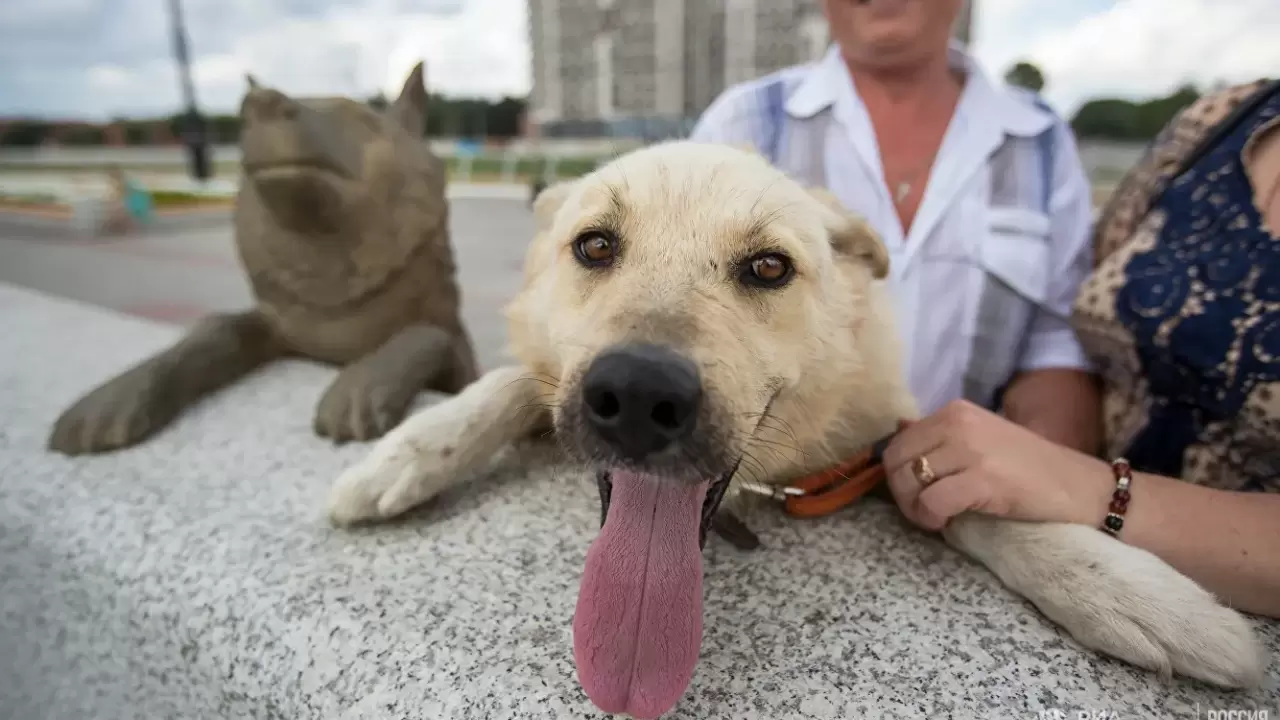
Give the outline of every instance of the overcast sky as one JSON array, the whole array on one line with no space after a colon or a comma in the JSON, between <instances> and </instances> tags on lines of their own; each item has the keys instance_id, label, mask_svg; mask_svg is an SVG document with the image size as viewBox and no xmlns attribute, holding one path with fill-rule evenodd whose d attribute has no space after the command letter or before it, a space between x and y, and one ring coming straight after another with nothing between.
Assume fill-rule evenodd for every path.
<instances>
[{"instance_id":1,"label":"overcast sky","mask_svg":"<svg viewBox=\"0 0 1280 720\"><path fill-rule=\"evenodd\" d=\"M395 92L413 62L425 59L430 89L451 94L490 96L527 93L529 82L526 0L184 0L199 102L209 111L233 111L243 91L246 70L264 82L295 94ZM1280 73L1280 0L979 0L974 50L987 70L997 73L1024 56L1040 64L1048 77L1047 98L1067 114L1090 97L1106 94L1138 98L1166 92L1183 82L1241 81ZM163 0L0 0L0 115L25 114L97 118L172 113L181 103Z\"/></svg>"}]
</instances>

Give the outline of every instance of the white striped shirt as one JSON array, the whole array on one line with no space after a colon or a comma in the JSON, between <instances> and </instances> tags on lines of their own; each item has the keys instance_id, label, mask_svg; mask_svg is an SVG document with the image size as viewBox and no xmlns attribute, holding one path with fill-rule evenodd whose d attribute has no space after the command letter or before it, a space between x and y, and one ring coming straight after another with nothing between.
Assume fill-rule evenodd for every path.
<instances>
[{"instance_id":1,"label":"white striped shirt","mask_svg":"<svg viewBox=\"0 0 1280 720\"><path fill-rule=\"evenodd\" d=\"M836 46L815 64L794 67L727 89L701 116L690 138L697 141L760 145L772 126L765 89L779 79L788 135L775 158L776 165L804 182L826 186L850 209L864 216L881 235L891 255L890 282L903 337L909 383L923 412L930 412L965 394L965 377L972 361L992 360L1009 371L1049 368L1088 368L1088 362L1067 320L1081 283L1091 269L1091 189L1069 127L1026 92L995 86L958 45L952 48L952 61L967 73L967 81L939 151L922 200L908 235L904 235L885 181L872 125ZM996 346L973 353L983 286L993 276L1030 303L1026 322ZM1048 151L1036 143L1047 138L1053 143ZM825 123L804 122L826 113ZM1047 152L1052 164L1043 166L1038 162Z\"/></svg>"}]
</instances>

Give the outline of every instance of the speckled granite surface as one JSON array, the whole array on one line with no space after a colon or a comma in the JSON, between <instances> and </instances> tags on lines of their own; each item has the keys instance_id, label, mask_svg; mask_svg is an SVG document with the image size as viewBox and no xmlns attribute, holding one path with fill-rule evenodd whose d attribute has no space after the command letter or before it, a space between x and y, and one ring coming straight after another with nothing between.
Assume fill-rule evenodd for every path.
<instances>
[{"instance_id":1,"label":"speckled granite surface","mask_svg":"<svg viewBox=\"0 0 1280 720\"><path fill-rule=\"evenodd\" d=\"M300 363L279 363L199 406L145 446L117 454L76 460L49 455L42 449L49 423L79 393L174 339L176 330L0 286L0 717L26 720L105 718L599 718L576 683L571 652L571 616L586 548L598 526L598 505L590 483L570 472L503 473L457 491L397 524L345 533L331 529L321 515L325 493L340 469L367 451L359 445L336 449L311 434L311 411L334 371ZM873 501L835 518L809 523L757 517L767 549L747 555L712 537L706 551L706 630L702 656L689 690L670 718L1038 718L1044 710L1100 712L1107 718L1197 718L1210 709L1266 710L1280 718L1280 667L1273 661L1268 689L1246 695L1213 691L1190 681L1159 682L1155 677L1082 650L991 577L935 540L904 527L889 506ZM1280 625L1256 621L1272 653L1280 658Z\"/></svg>"}]
</instances>

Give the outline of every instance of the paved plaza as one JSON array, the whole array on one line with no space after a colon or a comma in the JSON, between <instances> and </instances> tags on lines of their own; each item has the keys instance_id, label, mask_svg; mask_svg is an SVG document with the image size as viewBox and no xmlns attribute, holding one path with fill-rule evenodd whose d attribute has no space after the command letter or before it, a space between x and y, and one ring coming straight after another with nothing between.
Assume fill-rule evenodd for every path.
<instances>
[{"instance_id":1,"label":"paved plaza","mask_svg":"<svg viewBox=\"0 0 1280 720\"><path fill-rule=\"evenodd\" d=\"M229 215L224 211L177 219L166 219L139 237L124 239L93 239L77 237L68 230L65 221L0 213L0 281L169 322L188 324L208 312L243 309L252 303L249 287L237 262ZM487 368L501 362L505 341L505 327L500 310L518 289L525 248L532 235L532 217L525 201L505 198L455 198L451 200L451 229L463 293L463 312L481 363Z\"/></svg>"}]
</instances>

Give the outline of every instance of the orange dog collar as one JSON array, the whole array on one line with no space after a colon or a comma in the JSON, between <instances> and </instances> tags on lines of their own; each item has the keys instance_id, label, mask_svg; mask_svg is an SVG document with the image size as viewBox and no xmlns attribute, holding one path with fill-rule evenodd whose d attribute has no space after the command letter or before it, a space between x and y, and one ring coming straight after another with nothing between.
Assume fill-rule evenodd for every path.
<instances>
[{"instance_id":1,"label":"orange dog collar","mask_svg":"<svg viewBox=\"0 0 1280 720\"><path fill-rule=\"evenodd\" d=\"M837 466L797 479L786 485L769 485L747 481L741 483L741 488L746 491L780 501L789 516L811 518L826 516L847 507L871 491L886 478L883 462L883 452L897 432L884 438ZM899 426L899 430L907 425L903 421Z\"/></svg>"}]
</instances>

